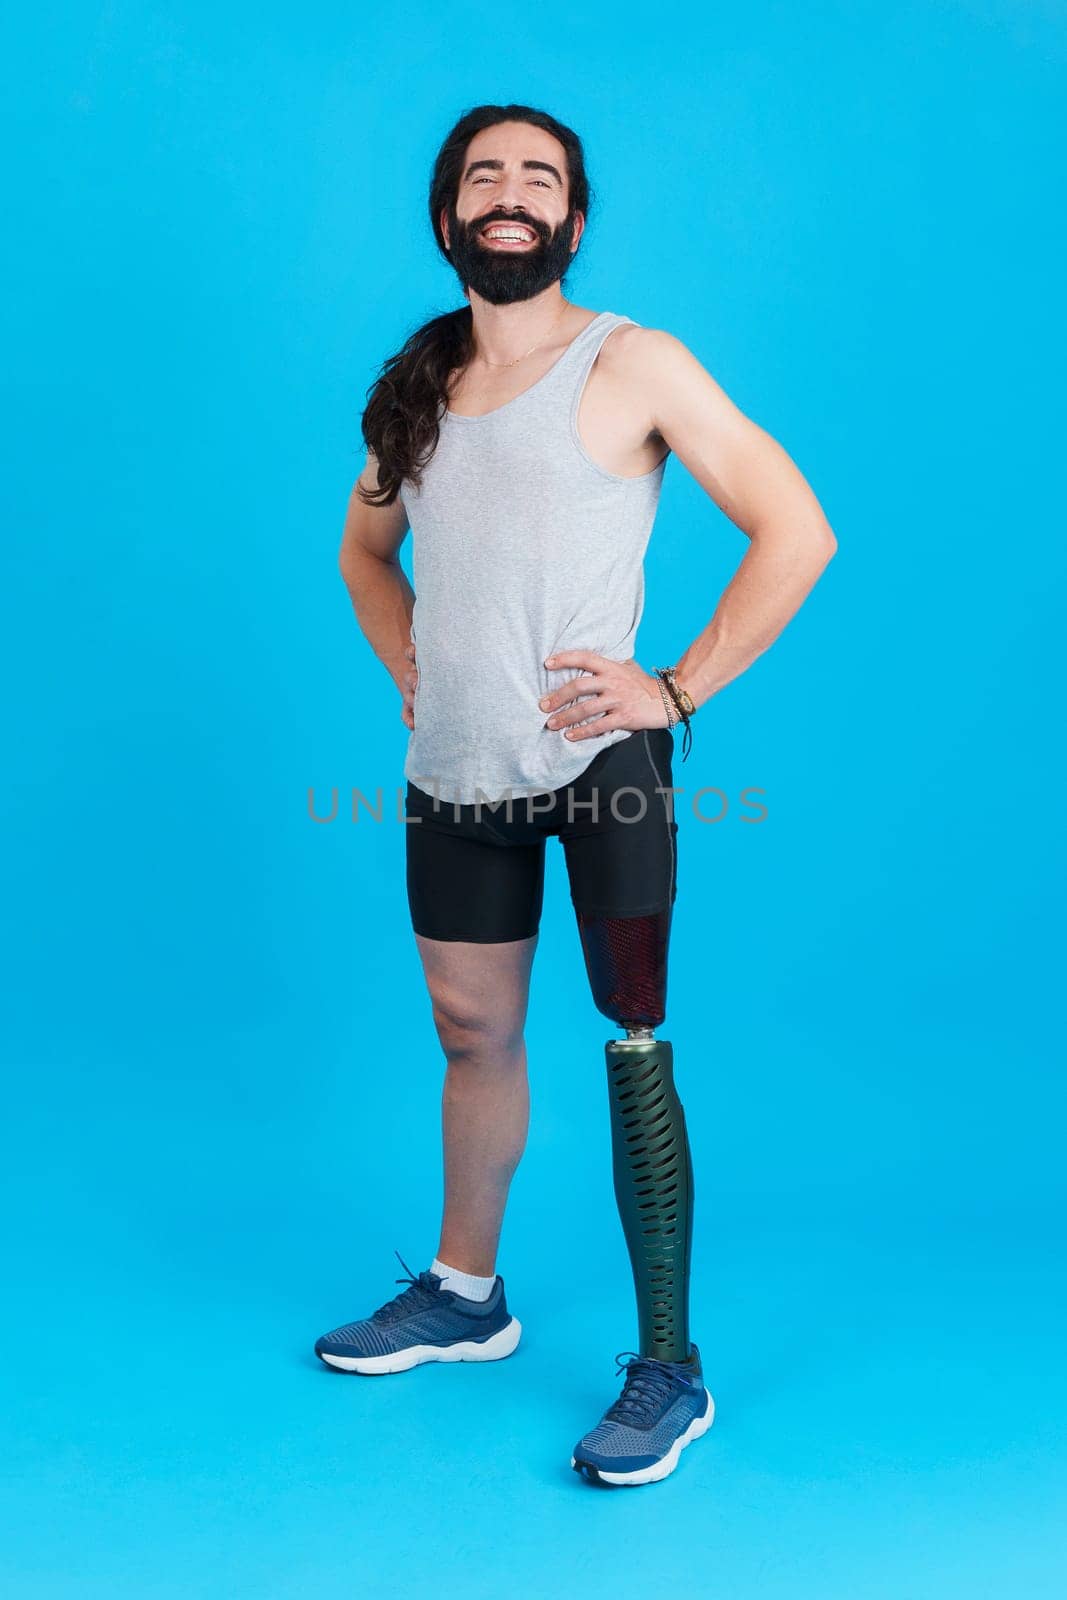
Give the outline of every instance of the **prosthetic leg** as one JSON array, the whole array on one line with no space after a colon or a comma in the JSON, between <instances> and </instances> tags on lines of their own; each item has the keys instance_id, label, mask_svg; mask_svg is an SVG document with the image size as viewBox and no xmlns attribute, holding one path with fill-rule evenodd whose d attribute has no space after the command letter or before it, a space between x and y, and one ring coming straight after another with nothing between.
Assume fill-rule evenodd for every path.
<instances>
[{"instance_id":1,"label":"prosthetic leg","mask_svg":"<svg viewBox=\"0 0 1067 1600\"><path fill-rule=\"evenodd\" d=\"M655 1039L654 1029L665 1019L667 958L672 909L635 917L577 916L589 982L597 1009L627 1031L625 1040L608 1040L605 1045L610 1100L615 1193L634 1275L641 1356L683 1363L690 1358L688 1311L692 1223L693 1172L684 1114L673 1080L672 1044Z\"/></svg>"}]
</instances>

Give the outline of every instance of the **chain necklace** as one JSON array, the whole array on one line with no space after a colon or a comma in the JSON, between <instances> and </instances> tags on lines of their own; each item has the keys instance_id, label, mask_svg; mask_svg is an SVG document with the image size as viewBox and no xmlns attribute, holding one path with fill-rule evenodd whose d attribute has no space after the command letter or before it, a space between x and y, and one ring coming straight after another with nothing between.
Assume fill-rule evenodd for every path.
<instances>
[{"instance_id":1,"label":"chain necklace","mask_svg":"<svg viewBox=\"0 0 1067 1600\"><path fill-rule=\"evenodd\" d=\"M487 367L503 369L519 363L545 343L551 333L561 320L565 312L569 307L569 303L565 302L559 314L539 341L523 354L509 362L502 363L490 362L483 356L479 357Z\"/></svg>"}]
</instances>

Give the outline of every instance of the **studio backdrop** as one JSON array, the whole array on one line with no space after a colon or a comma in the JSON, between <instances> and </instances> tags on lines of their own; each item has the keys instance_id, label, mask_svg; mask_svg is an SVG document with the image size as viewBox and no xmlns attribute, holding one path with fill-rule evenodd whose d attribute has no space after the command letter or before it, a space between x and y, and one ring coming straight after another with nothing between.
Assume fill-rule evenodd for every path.
<instances>
[{"instance_id":1,"label":"studio backdrop","mask_svg":"<svg viewBox=\"0 0 1067 1600\"><path fill-rule=\"evenodd\" d=\"M2 59L7 159L5 350L3 1053L5 1065L4 1590L17 1600L449 1594L918 1599L1061 1595L1065 1572L1062 932L1062 117L1067 21L1060 5L993 0L680 7L520 5L45 4L10 19ZM515 1360L372 1380L333 1378L311 1356L315 1335L393 1294L397 1258L428 1265L439 1215L441 1054L404 901L403 728L398 692L362 636L336 565L346 503L364 459L359 418L380 364L421 323L461 302L426 220L428 169L444 133L467 107L516 101L543 108L581 134L596 196L565 294L678 336L740 407L784 445L815 490L840 545L824 577L773 648L697 713L688 760L675 740L679 864L667 1024L697 1165L692 1320L719 1409L714 1430L668 1483L621 1497L580 1484L566 1450L608 1394L611 1354L634 1348L632 1283L613 1198L603 1045L614 1029L591 1003L560 852L551 850L528 1024L533 1123L505 1222L499 1266L526 1334ZM674 459L648 553L638 661L672 663L707 624L747 541Z\"/></svg>"}]
</instances>

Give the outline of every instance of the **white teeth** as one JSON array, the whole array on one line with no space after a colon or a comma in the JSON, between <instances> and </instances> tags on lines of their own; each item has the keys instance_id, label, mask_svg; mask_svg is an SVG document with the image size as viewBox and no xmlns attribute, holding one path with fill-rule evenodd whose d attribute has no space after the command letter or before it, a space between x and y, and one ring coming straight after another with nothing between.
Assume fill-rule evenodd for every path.
<instances>
[{"instance_id":1,"label":"white teeth","mask_svg":"<svg viewBox=\"0 0 1067 1600\"><path fill-rule=\"evenodd\" d=\"M511 240L519 242L528 242L534 235L515 229L491 228L485 232L485 237L492 239Z\"/></svg>"}]
</instances>

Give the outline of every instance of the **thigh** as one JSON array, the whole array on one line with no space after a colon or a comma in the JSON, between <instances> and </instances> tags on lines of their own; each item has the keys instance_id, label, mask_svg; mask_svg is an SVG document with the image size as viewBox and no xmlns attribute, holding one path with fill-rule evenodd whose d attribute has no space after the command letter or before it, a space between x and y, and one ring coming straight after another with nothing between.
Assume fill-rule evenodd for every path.
<instances>
[{"instance_id":1,"label":"thigh","mask_svg":"<svg viewBox=\"0 0 1067 1600\"><path fill-rule=\"evenodd\" d=\"M416 941L433 1007L434 1020L442 1043L456 1050L494 1045L510 1049L521 1041L528 1008L531 972L538 936L498 943L479 943L456 940L442 941L416 934Z\"/></svg>"},{"instance_id":2,"label":"thigh","mask_svg":"<svg viewBox=\"0 0 1067 1600\"><path fill-rule=\"evenodd\" d=\"M543 839L525 843L506 843L484 819L475 820L473 807L435 806L433 799L409 783L405 811L407 893L414 932L425 939L486 945L532 939L538 932L543 904L545 845Z\"/></svg>"},{"instance_id":3,"label":"thigh","mask_svg":"<svg viewBox=\"0 0 1067 1600\"><path fill-rule=\"evenodd\" d=\"M607 747L573 786L573 822L567 807L567 789L559 791L561 824L559 831L565 854L572 904L584 916L630 917L671 909L677 890L677 828L669 789L672 783L673 736L668 729L636 730L629 739ZM596 812L589 808L595 797Z\"/></svg>"}]
</instances>

